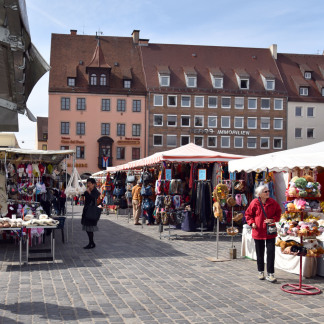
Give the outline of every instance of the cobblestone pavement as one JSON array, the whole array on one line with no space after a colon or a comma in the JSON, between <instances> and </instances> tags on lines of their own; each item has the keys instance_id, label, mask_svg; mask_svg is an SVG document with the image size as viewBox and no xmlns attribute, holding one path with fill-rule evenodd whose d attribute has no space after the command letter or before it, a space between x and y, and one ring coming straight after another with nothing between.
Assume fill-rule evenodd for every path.
<instances>
[{"instance_id":1,"label":"cobblestone pavement","mask_svg":"<svg viewBox=\"0 0 324 324\"><path fill-rule=\"evenodd\" d=\"M59 231L56 231L56 263L48 262L33 262L19 266L18 246L13 243L0 243L0 323L124 323L128 324L147 323L272 323L324 323L324 299L322 294L309 296L295 295L283 292L280 288L283 283L299 283L299 276L276 270L277 284L257 280L256 262L240 257L240 237L235 238L234 244L237 249L237 259L223 262L211 262L205 258L216 256L216 247L215 236L171 239L164 237L160 239L157 226L136 226L124 216L103 215L99 224L100 231L95 234L96 248L91 250L82 249L87 243L86 233L81 231L80 221L81 207L74 207L73 229L70 209L66 226L68 233L68 241L63 245ZM228 258L232 244L228 236L220 236L218 259ZM310 279L304 279L302 283L312 285L324 290L324 278L317 277ZM180 235L187 233L179 230Z\"/></svg>"}]
</instances>

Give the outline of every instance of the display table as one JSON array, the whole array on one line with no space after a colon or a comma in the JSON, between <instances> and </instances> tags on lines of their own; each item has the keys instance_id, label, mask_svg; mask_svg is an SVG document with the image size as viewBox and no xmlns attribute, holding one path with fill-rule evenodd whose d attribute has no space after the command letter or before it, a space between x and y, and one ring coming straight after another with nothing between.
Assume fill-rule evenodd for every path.
<instances>
[{"instance_id":1,"label":"display table","mask_svg":"<svg viewBox=\"0 0 324 324\"><path fill-rule=\"evenodd\" d=\"M287 254L283 254L280 247L276 247L275 254L275 268L283 270L292 273L299 274L300 270L300 256L289 255ZM319 275L323 275L324 269L324 263L323 258L309 257L302 257L303 260L302 265L302 276L306 277L306 278L314 276L317 274ZM256 256L254 240L253 241L251 227L244 225L242 233L241 255L256 261ZM318 270L317 259L322 259L323 265ZM265 252L265 264L266 262L266 250Z\"/></svg>"},{"instance_id":2,"label":"display table","mask_svg":"<svg viewBox=\"0 0 324 324\"><path fill-rule=\"evenodd\" d=\"M22 259L22 228L13 228L9 227L11 228L1 228L1 231L12 231L17 235L19 242L19 265L21 265Z\"/></svg>"}]
</instances>

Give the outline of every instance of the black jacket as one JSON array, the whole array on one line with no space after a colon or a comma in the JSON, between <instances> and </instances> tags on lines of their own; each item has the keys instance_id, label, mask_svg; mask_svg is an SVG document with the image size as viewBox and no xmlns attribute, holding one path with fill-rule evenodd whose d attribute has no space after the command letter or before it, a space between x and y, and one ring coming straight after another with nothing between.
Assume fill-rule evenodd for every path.
<instances>
[{"instance_id":1,"label":"black jacket","mask_svg":"<svg viewBox=\"0 0 324 324\"><path fill-rule=\"evenodd\" d=\"M99 191L95 188L91 191L90 195L87 191L84 194L85 198L85 202L82 215L81 224L85 226L95 226L97 225L97 221L89 220L85 218L85 216L88 206L92 203L95 205L97 205L97 200L100 195Z\"/></svg>"}]
</instances>

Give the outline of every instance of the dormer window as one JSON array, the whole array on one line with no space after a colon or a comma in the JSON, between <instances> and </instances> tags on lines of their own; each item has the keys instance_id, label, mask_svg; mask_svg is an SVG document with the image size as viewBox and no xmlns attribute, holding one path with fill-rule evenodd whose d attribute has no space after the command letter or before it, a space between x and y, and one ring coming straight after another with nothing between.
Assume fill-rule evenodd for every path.
<instances>
[{"instance_id":1,"label":"dormer window","mask_svg":"<svg viewBox=\"0 0 324 324\"><path fill-rule=\"evenodd\" d=\"M74 87L75 85L75 78L68 78L67 81L68 86Z\"/></svg>"},{"instance_id":2,"label":"dormer window","mask_svg":"<svg viewBox=\"0 0 324 324\"><path fill-rule=\"evenodd\" d=\"M308 87L300 87L299 90L299 94L302 96L308 96Z\"/></svg>"},{"instance_id":3,"label":"dormer window","mask_svg":"<svg viewBox=\"0 0 324 324\"><path fill-rule=\"evenodd\" d=\"M95 85L93 86L97 85L97 75L95 74L91 74L90 79L90 85Z\"/></svg>"},{"instance_id":4,"label":"dormer window","mask_svg":"<svg viewBox=\"0 0 324 324\"><path fill-rule=\"evenodd\" d=\"M124 80L124 88L129 89L131 88L131 80Z\"/></svg>"},{"instance_id":5,"label":"dormer window","mask_svg":"<svg viewBox=\"0 0 324 324\"><path fill-rule=\"evenodd\" d=\"M311 79L312 77L312 73L307 71L308 72L304 72L304 78L307 79Z\"/></svg>"},{"instance_id":6,"label":"dormer window","mask_svg":"<svg viewBox=\"0 0 324 324\"><path fill-rule=\"evenodd\" d=\"M216 77L212 77L213 83L213 87L218 89L222 89L223 87L223 78Z\"/></svg>"},{"instance_id":7,"label":"dormer window","mask_svg":"<svg viewBox=\"0 0 324 324\"><path fill-rule=\"evenodd\" d=\"M273 80L268 79L266 80L266 84L265 86L266 90L274 90L275 88L275 81Z\"/></svg>"},{"instance_id":8,"label":"dormer window","mask_svg":"<svg viewBox=\"0 0 324 324\"><path fill-rule=\"evenodd\" d=\"M223 87L223 75L224 75L222 71L217 67L212 67L214 68L209 68L210 75L213 87L213 88L218 89L222 89Z\"/></svg>"},{"instance_id":9,"label":"dormer window","mask_svg":"<svg viewBox=\"0 0 324 324\"><path fill-rule=\"evenodd\" d=\"M249 74L243 69L238 69L236 70L235 71L237 80L239 88L243 90L248 90L249 88Z\"/></svg>"},{"instance_id":10,"label":"dormer window","mask_svg":"<svg viewBox=\"0 0 324 324\"><path fill-rule=\"evenodd\" d=\"M168 75L160 75L159 73L159 83L161 87L169 87L170 85L170 76Z\"/></svg>"},{"instance_id":11,"label":"dormer window","mask_svg":"<svg viewBox=\"0 0 324 324\"><path fill-rule=\"evenodd\" d=\"M184 74L185 76L186 86L192 88L197 87L197 74L196 70L192 67L184 67Z\"/></svg>"},{"instance_id":12,"label":"dormer window","mask_svg":"<svg viewBox=\"0 0 324 324\"><path fill-rule=\"evenodd\" d=\"M100 77L100 86L106 86L107 83L106 76L105 74L101 74Z\"/></svg>"},{"instance_id":13,"label":"dormer window","mask_svg":"<svg viewBox=\"0 0 324 324\"><path fill-rule=\"evenodd\" d=\"M261 71L260 73L261 77L265 90L270 91L276 90L275 89L275 76L269 71Z\"/></svg>"}]
</instances>

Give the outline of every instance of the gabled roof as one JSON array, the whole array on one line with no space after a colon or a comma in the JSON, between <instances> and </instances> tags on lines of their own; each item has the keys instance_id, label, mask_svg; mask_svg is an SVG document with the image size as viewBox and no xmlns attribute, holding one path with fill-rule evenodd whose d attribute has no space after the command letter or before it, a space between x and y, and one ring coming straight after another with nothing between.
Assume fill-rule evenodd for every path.
<instances>
[{"instance_id":1,"label":"gabled roof","mask_svg":"<svg viewBox=\"0 0 324 324\"><path fill-rule=\"evenodd\" d=\"M323 102L324 100L319 89L316 84L317 81L324 81L324 76L320 69L321 66L324 67L324 55L289 54L285 54L279 53L277 59L277 64L288 92L288 97L290 101L314 102L319 101ZM308 96L299 96L299 86L305 86L309 87ZM305 79L302 70L312 72L312 79Z\"/></svg>"},{"instance_id":2,"label":"gabled roof","mask_svg":"<svg viewBox=\"0 0 324 324\"><path fill-rule=\"evenodd\" d=\"M91 61L87 67L100 68L111 68L111 66L110 65L106 63L104 55L100 46L100 39L98 39L97 45L95 49L95 51L93 57Z\"/></svg>"},{"instance_id":3,"label":"gabled roof","mask_svg":"<svg viewBox=\"0 0 324 324\"><path fill-rule=\"evenodd\" d=\"M187 88L184 72L194 70L197 76L197 92L221 92L225 95L233 94L264 95L269 92L265 88L259 71L266 70L274 76L275 82L275 90L270 92L274 95L281 96L286 96L287 94L277 67L269 49L232 47L209 46L187 45L159 44L149 43L148 46L141 47L145 74L147 82L147 87L149 91L172 91L176 92L193 91ZM160 87L156 67L157 65L168 66L170 73L170 87ZM244 74L249 75L249 89L245 90L239 89L235 73L236 70L245 70ZM214 89L211 78L211 73L217 69L221 71L223 79L223 89Z\"/></svg>"}]
</instances>

